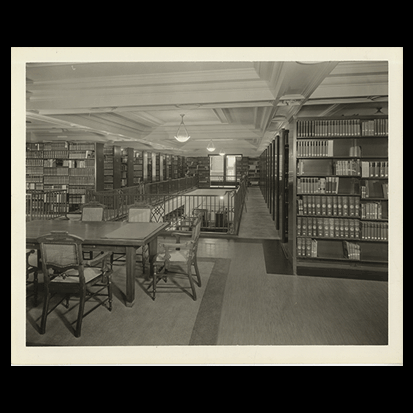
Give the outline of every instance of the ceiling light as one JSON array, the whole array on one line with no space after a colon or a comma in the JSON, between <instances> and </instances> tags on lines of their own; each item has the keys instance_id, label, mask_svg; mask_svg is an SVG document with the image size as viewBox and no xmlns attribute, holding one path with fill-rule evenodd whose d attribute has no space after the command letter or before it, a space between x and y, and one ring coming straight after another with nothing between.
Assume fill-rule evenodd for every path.
<instances>
[{"instance_id":1,"label":"ceiling light","mask_svg":"<svg viewBox=\"0 0 413 413\"><path fill-rule=\"evenodd\" d=\"M178 131L176 136L174 136L176 140L182 143L186 142L190 137L188 134L188 133L183 121L184 114L181 114L181 122L179 126Z\"/></svg>"},{"instance_id":2,"label":"ceiling light","mask_svg":"<svg viewBox=\"0 0 413 413\"><path fill-rule=\"evenodd\" d=\"M225 155L225 151L222 149L219 150L219 155L224 156Z\"/></svg>"},{"instance_id":3,"label":"ceiling light","mask_svg":"<svg viewBox=\"0 0 413 413\"><path fill-rule=\"evenodd\" d=\"M211 152L215 151L216 148L215 147L211 139L207 147L207 149L210 153Z\"/></svg>"}]
</instances>

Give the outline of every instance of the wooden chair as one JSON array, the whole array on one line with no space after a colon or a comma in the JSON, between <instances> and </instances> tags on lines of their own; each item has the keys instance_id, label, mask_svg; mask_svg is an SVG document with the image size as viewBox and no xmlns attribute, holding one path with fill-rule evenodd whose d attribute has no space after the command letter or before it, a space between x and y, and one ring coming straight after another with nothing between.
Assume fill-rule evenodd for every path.
<instances>
[{"instance_id":1,"label":"wooden chair","mask_svg":"<svg viewBox=\"0 0 413 413\"><path fill-rule=\"evenodd\" d=\"M152 216L152 206L144 203L136 203L128 206L128 211L127 222L151 222ZM143 245L143 246L137 249L137 255L141 255L142 259L142 264L143 272L145 275L146 267L149 261L149 250L147 245Z\"/></svg>"},{"instance_id":2,"label":"wooden chair","mask_svg":"<svg viewBox=\"0 0 413 413\"><path fill-rule=\"evenodd\" d=\"M162 252L157 254L154 262L155 272L153 279L153 298L155 301L156 291L156 286L160 278L165 279L175 273L181 272L184 265L186 274L188 277L192 293L193 300L196 301L197 297L192 272L192 267L194 267L197 280L197 285L201 287L201 279L197 262L197 251L202 221L202 214L199 214L194 217L190 231L174 231L170 234L176 238L176 243L160 243L159 246ZM181 237L191 238L187 242L181 243Z\"/></svg>"},{"instance_id":3,"label":"wooden chair","mask_svg":"<svg viewBox=\"0 0 413 413\"><path fill-rule=\"evenodd\" d=\"M81 206L81 222L91 222L106 221L106 212L107 206L95 201L91 201ZM83 259L88 260L93 259L96 254L94 251L83 251Z\"/></svg>"},{"instance_id":4,"label":"wooden chair","mask_svg":"<svg viewBox=\"0 0 413 413\"><path fill-rule=\"evenodd\" d=\"M26 286L33 284L33 292L26 295L26 299L32 296L34 297L34 305L37 306L38 290L38 272L37 255L35 250L26 250ZM33 274L33 280L29 279L31 274Z\"/></svg>"},{"instance_id":5,"label":"wooden chair","mask_svg":"<svg viewBox=\"0 0 413 413\"><path fill-rule=\"evenodd\" d=\"M89 222L92 221L105 221L106 219L106 209L107 209L106 205L104 205L100 203L95 201L90 202L82 205L81 210L81 221Z\"/></svg>"},{"instance_id":6,"label":"wooden chair","mask_svg":"<svg viewBox=\"0 0 413 413\"><path fill-rule=\"evenodd\" d=\"M68 307L70 295L79 295L80 299L75 335L80 338L83 318L96 308L108 302L108 310L112 311L112 297L110 252L100 254L97 258L84 262L82 252L82 245L83 239L63 231L55 231L38 238L41 253L44 278L44 302L41 322L40 333L45 334L47 317L66 297ZM104 300L98 300L98 304L84 314L85 304L90 298L100 297L105 296ZM49 304L51 294L61 293L64 297L49 311ZM106 288L107 294L100 293Z\"/></svg>"}]
</instances>

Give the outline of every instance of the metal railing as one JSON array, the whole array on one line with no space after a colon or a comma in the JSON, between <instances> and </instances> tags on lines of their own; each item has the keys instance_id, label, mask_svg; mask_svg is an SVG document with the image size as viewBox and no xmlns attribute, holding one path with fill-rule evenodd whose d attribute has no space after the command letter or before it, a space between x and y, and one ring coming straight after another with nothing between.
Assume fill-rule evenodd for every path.
<instances>
[{"instance_id":1,"label":"metal railing","mask_svg":"<svg viewBox=\"0 0 413 413\"><path fill-rule=\"evenodd\" d=\"M128 207L135 203L145 203L152 206L152 222L168 222L172 225L168 228L174 229L186 218L200 212L203 216L202 231L217 232L232 234L238 234L241 219L247 193L247 183L245 179L241 179L240 183L236 189L229 190L223 195L202 195L188 194L188 191L196 189L198 181L197 177L189 177L175 180L146 184L114 190L97 191L92 189L86 189L86 202L96 201L107 206L107 220L122 220L127 218ZM69 211L68 196L66 190L31 190L26 193L26 220L41 219L53 219L66 216Z\"/></svg>"},{"instance_id":2,"label":"metal railing","mask_svg":"<svg viewBox=\"0 0 413 413\"><path fill-rule=\"evenodd\" d=\"M26 190L26 221L54 219L66 215L69 209L67 190L63 189L58 189L52 190Z\"/></svg>"}]
</instances>

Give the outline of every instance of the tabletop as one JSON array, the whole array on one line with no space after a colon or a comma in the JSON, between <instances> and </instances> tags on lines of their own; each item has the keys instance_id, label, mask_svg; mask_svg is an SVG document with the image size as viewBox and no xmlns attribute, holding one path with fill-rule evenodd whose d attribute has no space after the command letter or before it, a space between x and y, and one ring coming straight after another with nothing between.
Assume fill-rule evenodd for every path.
<instances>
[{"instance_id":1,"label":"tabletop","mask_svg":"<svg viewBox=\"0 0 413 413\"><path fill-rule=\"evenodd\" d=\"M65 220L39 220L26 222L26 242L35 242L39 236L55 231L66 231L70 234L78 236L84 239L86 243L94 243L102 245L120 244L125 245L137 245L149 242L147 241L156 236L170 224L168 223L146 223L148 222L140 223L116 222L110 221L88 222Z\"/></svg>"}]
</instances>

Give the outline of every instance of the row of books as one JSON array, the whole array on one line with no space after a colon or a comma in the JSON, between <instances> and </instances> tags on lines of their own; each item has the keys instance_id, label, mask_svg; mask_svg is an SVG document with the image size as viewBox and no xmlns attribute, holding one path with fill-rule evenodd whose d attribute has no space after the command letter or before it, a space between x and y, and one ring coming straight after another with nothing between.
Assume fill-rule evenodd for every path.
<instances>
[{"instance_id":1,"label":"row of books","mask_svg":"<svg viewBox=\"0 0 413 413\"><path fill-rule=\"evenodd\" d=\"M43 183L26 182L26 190L43 190L44 186Z\"/></svg>"},{"instance_id":2,"label":"row of books","mask_svg":"<svg viewBox=\"0 0 413 413\"><path fill-rule=\"evenodd\" d=\"M72 185L94 185L95 181L95 179L94 175L88 176L69 176L69 184Z\"/></svg>"},{"instance_id":3,"label":"row of books","mask_svg":"<svg viewBox=\"0 0 413 413\"><path fill-rule=\"evenodd\" d=\"M360 159L351 159L347 160L335 160L333 163L333 172L335 175L346 176L359 176L361 173L361 163Z\"/></svg>"},{"instance_id":4,"label":"row of books","mask_svg":"<svg viewBox=\"0 0 413 413\"><path fill-rule=\"evenodd\" d=\"M26 166L26 174L31 175L43 175L43 167L41 166Z\"/></svg>"},{"instance_id":5,"label":"row of books","mask_svg":"<svg viewBox=\"0 0 413 413\"><path fill-rule=\"evenodd\" d=\"M361 132L360 127L360 119L344 119L342 120L297 120L297 137L315 137L338 136L360 136Z\"/></svg>"},{"instance_id":6,"label":"row of books","mask_svg":"<svg viewBox=\"0 0 413 413\"><path fill-rule=\"evenodd\" d=\"M45 176L48 175L69 175L69 170L68 168L58 167L54 167L48 168L50 167L45 167L43 172Z\"/></svg>"},{"instance_id":7,"label":"row of books","mask_svg":"<svg viewBox=\"0 0 413 413\"><path fill-rule=\"evenodd\" d=\"M309 238L297 238L297 255L300 257L309 257L314 258L318 257L318 244L317 240ZM343 241L343 258L353 260L360 260L361 254L361 249L359 244L353 242Z\"/></svg>"},{"instance_id":8,"label":"row of books","mask_svg":"<svg viewBox=\"0 0 413 413\"><path fill-rule=\"evenodd\" d=\"M368 203L365 202L361 203L361 219L387 219L388 217L388 209L386 208L384 209L385 204L384 207L381 202L372 202ZM382 213L385 212L385 214Z\"/></svg>"},{"instance_id":9,"label":"row of books","mask_svg":"<svg viewBox=\"0 0 413 413\"><path fill-rule=\"evenodd\" d=\"M360 236L361 227L359 219L332 218L318 217L305 217L297 216L297 236L337 238L353 238L358 239Z\"/></svg>"},{"instance_id":10,"label":"row of books","mask_svg":"<svg viewBox=\"0 0 413 413\"><path fill-rule=\"evenodd\" d=\"M69 173L69 175L74 176L85 176L85 175L89 176L94 177L94 171L95 171L94 167L83 167L81 168L70 168L68 169Z\"/></svg>"},{"instance_id":11,"label":"row of books","mask_svg":"<svg viewBox=\"0 0 413 413\"><path fill-rule=\"evenodd\" d=\"M308 193L313 194L323 193L330 194L337 194L339 186L339 177L329 177L323 178L314 177L310 178L297 178L297 194L304 194Z\"/></svg>"},{"instance_id":12,"label":"row of books","mask_svg":"<svg viewBox=\"0 0 413 413\"><path fill-rule=\"evenodd\" d=\"M69 145L69 149L73 151L94 151L95 149L95 144L93 143L72 143L72 141Z\"/></svg>"},{"instance_id":13,"label":"row of books","mask_svg":"<svg viewBox=\"0 0 413 413\"><path fill-rule=\"evenodd\" d=\"M317 257L317 240L309 238L297 238L297 256L302 257Z\"/></svg>"},{"instance_id":14,"label":"row of books","mask_svg":"<svg viewBox=\"0 0 413 413\"><path fill-rule=\"evenodd\" d=\"M44 178L44 184L48 184L52 185L57 184L59 185L62 184L66 185L69 184L69 176L67 175L45 175Z\"/></svg>"},{"instance_id":15,"label":"row of books","mask_svg":"<svg viewBox=\"0 0 413 413\"><path fill-rule=\"evenodd\" d=\"M26 158L26 166L43 166L43 159L31 158Z\"/></svg>"},{"instance_id":16,"label":"row of books","mask_svg":"<svg viewBox=\"0 0 413 413\"><path fill-rule=\"evenodd\" d=\"M43 151L26 151L26 159L30 158L31 159L43 159L44 156Z\"/></svg>"},{"instance_id":17,"label":"row of books","mask_svg":"<svg viewBox=\"0 0 413 413\"><path fill-rule=\"evenodd\" d=\"M95 152L92 150L87 150L85 151L70 151L69 154L69 159L94 159Z\"/></svg>"},{"instance_id":18,"label":"row of books","mask_svg":"<svg viewBox=\"0 0 413 413\"><path fill-rule=\"evenodd\" d=\"M387 178L388 176L388 161L362 161L361 164L361 176L364 177L374 177Z\"/></svg>"},{"instance_id":19,"label":"row of books","mask_svg":"<svg viewBox=\"0 0 413 413\"><path fill-rule=\"evenodd\" d=\"M43 183L43 175L26 175L26 182L37 183Z\"/></svg>"},{"instance_id":20,"label":"row of books","mask_svg":"<svg viewBox=\"0 0 413 413\"><path fill-rule=\"evenodd\" d=\"M388 241L388 223L386 222L360 221L360 238L363 240L371 240L384 241Z\"/></svg>"},{"instance_id":21,"label":"row of books","mask_svg":"<svg viewBox=\"0 0 413 413\"><path fill-rule=\"evenodd\" d=\"M69 157L69 151L67 150L45 150L43 153L43 157L47 159L53 159L57 158L61 159L65 159Z\"/></svg>"},{"instance_id":22,"label":"row of books","mask_svg":"<svg viewBox=\"0 0 413 413\"><path fill-rule=\"evenodd\" d=\"M303 195L302 197L297 199L298 215L321 215L351 217L358 217L360 212L360 203L358 197L348 196L339 196L315 195Z\"/></svg>"},{"instance_id":23,"label":"row of books","mask_svg":"<svg viewBox=\"0 0 413 413\"><path fill-rule=\"evenodd\" d=\"M361 197L362 199L373 198L379 198L388 199L388 183L384 183L381 181L372 181L374 180L368 181L367 180L362 183L361 188Z\"/></svg>"},{"instance_id":24,"label":"row of books","mask_svg":"<svg viewBox=\"0 0 413 413\"><path fill-rule=\"evenodd\" d=\"M73 195L74 194L85 194L86 192L86 188L82 186L73 186L73 185L69 187L68 192L68 193Z\"/></svg>"},{"instance_id":25,"label":"row of books","mask_svg":"<svg viewBox=\"0 0 413 413\"><path fill-rule=\"evenodd\" d=\"M55 141L51 142L44 142L43 145L43 150L48 151L50 151L62 149L68 149L68 142L64 141Z\"/></svg>"},{"instance_id":26,"label":"row of books","mask_svg":"<svg viewBox=\"0 0 413 413\"><path fill-rule=\"evenodd\" d=\"M384 136L388 135L388 119L386 118L377 118L379 119L369 120L363 120L361 123L361 135L364 136Z\"/></svg>"},{"instance_id":27,"label":"row of books","mask_svg":"<svg viewBox=\"0 0 413 413\"><path fill-rule=\"evenodd\" d=\"M70 194L69 197L69 201L68 199L69 204L84 204L85 202L85 195L76 195Z\"/></svg>"},{"instance_id":28,"label":"row of books","mask_svg":"<svg viewBox=\"0 0 413 413\"><path fill-rule=\"evenodd\" d=\"M333 156L333 152L334 142L333 140L298 140L297 143L297 157L329 157Z\"/></svg>"}]
</instances>

